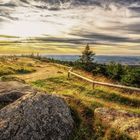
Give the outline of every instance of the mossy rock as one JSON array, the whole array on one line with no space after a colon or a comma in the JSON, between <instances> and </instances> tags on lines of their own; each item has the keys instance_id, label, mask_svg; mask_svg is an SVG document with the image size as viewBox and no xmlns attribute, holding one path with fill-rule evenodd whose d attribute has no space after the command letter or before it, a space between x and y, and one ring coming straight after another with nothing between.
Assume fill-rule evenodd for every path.
<instances>
[{"instance_id":1,"label":"mossy rock","mask_svg":"<svg viewBox=\"0 0 140 140\"><path fill-rule=\"evenodd\" d=\"M104 132L103 136L105 140L140 140L140 115L138 114L131 113L124 110L118 110L106 108L97 108L94 113L95 119L98 123L98 125L94 126L97 128L99 125L100 123L100 126L104 127Z\"/></svg>"}]
</instances>

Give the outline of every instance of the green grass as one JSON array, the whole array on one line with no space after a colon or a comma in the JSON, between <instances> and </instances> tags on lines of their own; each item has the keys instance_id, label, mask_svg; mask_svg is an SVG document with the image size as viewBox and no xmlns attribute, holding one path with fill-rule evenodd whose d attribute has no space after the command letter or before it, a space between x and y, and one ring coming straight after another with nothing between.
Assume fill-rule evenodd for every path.
<instances>
[{"instance_id":1,"label":"green grass","mask_svg":"<svg viewBox=\"0 0 140 140\"><path fill-rule=\"evenodd\" d=\"M134 96L122 94L115 92L108 91L108 92L103 90L99 88L92 89L92 85L91 85L88 83L81 81L77 79L71 80L73 79L69 80L66 78L68 77L62 76L58 77L55 77L49 78L45 80L38 80L34 82L31 84L41 89L51 93L55 93L63 95L71 95L77 98L89 99L89 103L90 101L91 103L92 99L97 102L104 105L108 102L110 103L111 101L115 106L116 104L119 106L123 106L127 108L130 108L130 111L132 108L136 108L136 109L140 107L140 98Z\"/></svg>"},{"instance_id":2,"label":"green grass","mask_svg":"<svg viewBox=\"0 0 140 140\"><path fill-rule=\"evenodd\" d=\"M30 65L25 62L18 62L18 59L17 59L13 57L8 58L10 57L1 57L0 60L0 76L10 75L15 74L25 74L35 72L35 70L32 65Z\"/></svg>"},{"instance_id":3,"label":"green grass","mask_svg":"<svg viewBox=\"0 0 140 140\"><path fill-rule=\"evenodd\" d=\"M99 125L98 127L94 128L95 125L93 125L96 121L94 118L94 110L99 107L109 107L117 109L123 109L131 112L140 113L140 98L136 98L135 96L131 95L121 94L117 92L108 91L108 92L103 90L102 88L98 88L98 87L93 90L91 85L90 84L75 78L73 79L68 79L67 76L60 76L58 77L53 77L43 80L38 80L31 83L34 87L38 88L47 92L47 93L51 93L59 95L66 100L68 104L72 110L72 114L77 117L75 117L77 125L75 129L73 140L105 140L106 134L104 130L103 126ZM121 140L129 140L125 134L118 133L116 136L116 140L120 140L117 138L121 138ZM113 135L111 130L108 135L109 135ZM110 136L108 136L108 140L112 140Z\"/></svg>"},{"instance_id":4,"label":"green grass","mask_svg":"<svg viewBox=\"0 0 140 140\"><path fill-rule=\"evenodd\" d=\"M134 98L133 99L129 97L119 94L118 94L111 92L111 93L100 90L96 90L98 91L90 91L87 93L87 97L89 94L92 98L93 97L105 100L106 101L111 101L118 104L131 106L132 107L136 107L136 108L140 107L140 99Z\"/></svg>"},{"instance_id":5,"label":"green grass","mask_svg":"<svg viewBox=\"0 0 140 140\"><path fill-rule=\"evenodd\" d=\"M107 140L111 140L109 139L114 140L132 140L132 138L131 138L127 135L123 133L117 131L113 129L109 129L109 130L106 134L104 139Z\"/></svg>"},{"instance_id":6,"label":"green grass","mask_svg":"<svg viewBox=\"0 0 140 140\"><path fill-rule=\"evenodd\" d=\"M17 81L23 83L25 83L25 81L21 79L11 75L5 75L7 76L2 76L0 79L0 80L5 82L8 81Z\"/></svg>"}]
</instances>

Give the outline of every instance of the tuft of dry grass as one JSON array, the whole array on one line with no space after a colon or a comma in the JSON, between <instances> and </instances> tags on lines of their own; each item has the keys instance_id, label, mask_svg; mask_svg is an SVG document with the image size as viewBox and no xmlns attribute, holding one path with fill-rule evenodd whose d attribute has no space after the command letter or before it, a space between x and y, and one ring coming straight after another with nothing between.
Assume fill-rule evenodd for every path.
<instances>
[{"instance_id":1,"label":"tuft of dry grass","mask_svg":"<svg viewBox=\"0 0 140 140\"><path fill-rule=\"evenodd\" d=\"M34 70L32 63L27 63L26 60L28 59L23 60L25 59L21 59L14 57L1 57L0 60L0 76L10 75L17 74L25 74L35 72L35 68Z\"/></svg>"}]
</instances>

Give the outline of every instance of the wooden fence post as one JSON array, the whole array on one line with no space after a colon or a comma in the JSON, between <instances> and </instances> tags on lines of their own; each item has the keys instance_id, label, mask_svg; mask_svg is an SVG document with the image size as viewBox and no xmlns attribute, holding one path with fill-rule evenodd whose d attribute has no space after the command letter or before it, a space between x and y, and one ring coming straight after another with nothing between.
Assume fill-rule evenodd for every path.
<instances>
[{"instance_id":1,"label":"wooden fence post","mask_svg":"<svg viewBox=\"0 0 140 140\"><path fill-rule=\"evenodd\" d=\"M72 66L68 72L68 79L69 79L71 75L72 68Z\"/></svg>"},{"instance_id":2,"label":"wooden fence post","mask_svg":"<svg viewBox=\"0 0 140 140\"><path fill-rule=\"evenodd\" d=\"M68 72L68 78L70 78L70 72Z\"/></svg>"}]
</instances>

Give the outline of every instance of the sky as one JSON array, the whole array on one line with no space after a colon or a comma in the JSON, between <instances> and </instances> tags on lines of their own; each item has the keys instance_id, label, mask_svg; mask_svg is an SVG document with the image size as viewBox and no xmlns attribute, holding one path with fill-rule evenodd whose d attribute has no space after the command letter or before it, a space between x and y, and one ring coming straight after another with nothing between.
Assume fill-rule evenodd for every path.
<instances>
[{"instance_id":1,"label":"sky","mask_svg":"<svg viewBox=\"0 0 140 140\"><path fill-rule=\"evenodd\" d=\"M140 0L0 0L0 53L16 52L16 53L24 51L27 53L29 50L34 51L40 51L41 53L62 54L76 54L81 53L81 51L88 42L93 50L97 55L140 55Z\"/></svg>"}]
</instances>

